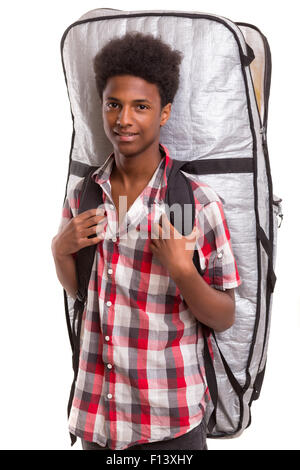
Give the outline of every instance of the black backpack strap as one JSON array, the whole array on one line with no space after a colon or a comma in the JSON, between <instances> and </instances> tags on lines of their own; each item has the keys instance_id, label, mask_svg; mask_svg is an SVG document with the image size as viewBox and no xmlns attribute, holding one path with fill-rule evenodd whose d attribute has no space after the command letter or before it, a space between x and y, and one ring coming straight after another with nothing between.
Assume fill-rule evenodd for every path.
<instances>
[{"instance_id":1,"label":"black backpack strap","mask_svg":"<svg viewBox=\"0 0 300 470\"><path fill-rule=\"evenodd\" d=\"M75 385L78 373L79 366L80 344L80 337L82 321L85 303L87 298L88 286L97 245L92 245L83 248L77 252L76 259L76 273L78 286L77 295L74 305L74 308L71 335L72 333L72 340L71 342L73 351L72 360L74 375L68 403L68 417L69 417L75 390ZM80 203L78 213L79 214L89 209L96 208L103 203L103 194L101 188L91 177L96 168L92 168L85 177L80 195ZM72 446L76 441L76 436L70 433L71 441ZM91 235L87 238L92 238L97 235Z\"/></svg>"},{"instance_id":2,"label":"black backpack strap","mask_svg":"<svg viewBox=\"0 0 300 470\"><path fill-rule=\"evenodd\" d=\"M168 182L165 201L169 208L174 204L179 204L182 210L182 214L184 215L184 204L192 205L191 220L182 216L182 222L181 226L178 226L178 222L174 218L174 214L172 213L167 214L171 223L175 226L176 230L183 235L186 235L192 232L195 218L195 201L190 181L180 170L184 171L188 162L173 159L172 166L168 178ZM193 262L201 276L205 271L201 269L198 251L196 248L193 257Z\"/></svg>"},{"instance_id":3,"label":"black backpack strap","mask_svg":"<svg viewBox=\"0 0 300 470\"><path fill-rule=\"evenodd\" d=\"M191 161L187 162L183 161L173 160L173 164L170 171L167 190L166 201L170 206L176 202L182 205L190 203L194 204L194 199L190 181L180 170L193 174L202 174L211 173L212 167L207 168L207 161ZM208 420L207 425L207 430L211 433L216 424L216 419L218 400L218 391L217 380L213 362L208 345L208 336L212 334L226 373L227 377L242 404L243 389L233 374L218 344L217 339L213 330L199 322L202 326L204 345L204 358L205 372L210 395L214 408L211 415ZM195 249L193 260L198 272L203 275L200 266L198 251ZM219 172L224 173L224 168L214 168L214 172ZM174 227L183 234L184 234L183 227ZM196 213L193 209L193 221ZM172 224L172 214L169 218ZM189 228L191 232L193 227ZM210 162L215 165L215 162Z\"/></svg>"},{"instance_id":4,"label":"black backpack strap","mask_svg":"<svg viewBox=\"0 0 300 470\"><path fill-rule=\"evenodd\" d=\"M170 213L168 214L170 222L174 225L177 231L183 235L189 234L193 229L193 224L195 217L195 203L193 193L189 179L179 170L184 166L185 161L174 160L168 177L168 181L166 194L165 201L169 208L174 204L179 204L182 210L182 214L184 214L184 205L192 205L191 221L187 220L190 224L184 223L184 217L182 217L182 226L177 226L178 222L174 218L174 214Z\"/></svg>"},{"instance_id":5,"label":"black backpack strap","mask_svg":"<svg viewBox=\"0 0 300 470\"><path fill-rule=\"evenodd\" d=\"M208 420L207 425L208 432L211 433L216 425L217 419L216 412L217 414L218 398L218 389L216 375L211 354L209 350L207 339L211 332L213 337L218 351L224 367L227 377L232 387L239 399L241 405L243 398L243 389L233 374L222 352L219 347L214 331L205 325L202 325L203 332L204 346L204 360L205 370L209 391L214 408ZM242 418L242 413L241 415L240 421Z\"/></svg>"},{"instance_id":6,"label":"black backpack strap","mask_svg":"<svg viewBox=\"0 0 300 470\"><path fill-rule=\"evenodd\" d=\"M209 350L208 342L208 338L211 330L205 325L201 324L202 326L204 346L204 353L203 351L205 372L208 387L210 396L213 404L213 410L209 418L207 424L206 422L208 432L211 433L216 424L216 417L218 401L218 391L217 380L213 362L212 356ZM200 322L198 322L199 327Z\"/></svg>"},{"instance_id":7,"label":"black backpack strap","mask_svg":"<svg viewBox=\"0 0 300 470\"><path fill-rule=\"evenodd\" d=\"M257 224L257 236L261 242L267 254L268 258L268 268L267 277L268 289L273 293L275 287L276 281L276 276L274 271L273 262L273 249L271 241L267 238L266 234L260 225Z\"/></svg>"},{"instance_id":8,"label":"black backpack strap","mask_svg":"<svg viewBox=\"0 0 300 470\"><path fill-rule=\"evenodd\" d=\"M167 188L166 201L169 207L176 203L180 204L182 208L182 214L184 209L184 204L192 204L192 221L195 221L195 203L192 189L190 181L180 170L196 174L202 174L203 168L198 162L188 162L173 160L173 164L170 171ZM234 376L219 347L213 330L199 322L198 326L201 324L203 333L204 349L204 360L205 372L210 395L213 405L213 410L207 422L207 429L211 433L216 424L216 418L218 402L218 391L217 380L214 366L212 356L209 350L208 343L208 338L211 333L214 339L224 366L224 368L232 386L241 400L242 389ZM200 275L203 275L204 271L201 270L199 257L197 248L195 249L193 261ZM180 227L175 227L179 232L185 235L193 230L193 223L191 223L187 230L184 231L184 226ZM172 212L169 216L170 221L174 226L174 221Z\"/></svg>"},{"instance_id":9,"label":"black backpack strap","mask_svg":"<svg viewBox=\"0 0 300 470\"><path fill-rule=\"evenodd\" d=\"M187 162L175 160L173 162L168 179L166 198L166 202L170 208L175 203L180 205L182 209L182 214L184 214L184 204L192 204L192 219L189 224L183 223L184 217L182 217L182 226L176 226L176 220L174 221L173 213L168 214L170 222L173 224L178 232L184 235L190 234L193 229L193 225L195 218L195 201L190 181L180 170L186 171L187 166ZM207 424L208 431L211 432L216 424L216 418L218 399L218 392L217 379L211 354L208 345L208 337L211 330L206 326L197 321L197 332L200 325L202 326L204 346L204 352L203 350L204 359L205 373L209 391L213 406L213 410ZM201 270L198 250L195 248L193 259L193 261L200 275L204 275L204 271Z\"/></svg>"},{"instance_id":10,"label":"black backpack strap","mask_svg":"<svg viewBox=\"0 0 300 470\"><path fill-rule=\"evenodd\" d=\"M77 297L81 302L81 300L85 301L87 295L88 285L96 248L96 245L92 245L81 249L77 252L76 261L76 267L78 286ZM89 209L95 209L103 203L102 190L99 184L97 184L91 176L95 170L93 169L86 175L80 196L80 203L78 213L78 215ZM93 238L97 235L91 235L87 238Z\"/></svg>"}]
</instances>

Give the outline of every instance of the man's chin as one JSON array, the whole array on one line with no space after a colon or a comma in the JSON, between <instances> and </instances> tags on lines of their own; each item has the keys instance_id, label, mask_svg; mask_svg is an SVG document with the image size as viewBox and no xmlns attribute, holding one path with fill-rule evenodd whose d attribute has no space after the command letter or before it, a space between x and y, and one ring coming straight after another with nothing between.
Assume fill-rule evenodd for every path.
<instances>
[{"instance_id":1,"label":"man's chin","mask_svg":"<svg viewBox=\"0 0 300 470\"><path fill-rule=\"evenodd\" d=\"M139 155L142 151L142 149L136 147L136 146L128 144L121 142L123 143L119 143L115 144L114 142L114 151L124 156L129 158L132 157Z\"/></svg>"}]
</instances>

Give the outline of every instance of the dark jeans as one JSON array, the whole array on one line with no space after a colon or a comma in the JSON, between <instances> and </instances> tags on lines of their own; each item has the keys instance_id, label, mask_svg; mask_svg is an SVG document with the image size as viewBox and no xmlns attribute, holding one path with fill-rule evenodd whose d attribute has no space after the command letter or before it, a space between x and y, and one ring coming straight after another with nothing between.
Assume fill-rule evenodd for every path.
<instances>
[{"instance_id":1,"label":"dark jeans","mask_svg":"<svg viewBox=\"0 0 300 470\"><path fill-rule=\"evenodd\" d=\"M196 426L193 430L176 438L168 440L154 442L142 444L137 444L129 447L123 450L207 450L206 439L206 426L202 421L200 425ZM81 438L82 446L83 450L109 450L109 447L102 447L96 443L87 441Z\"/></svg>"}]
</instances>

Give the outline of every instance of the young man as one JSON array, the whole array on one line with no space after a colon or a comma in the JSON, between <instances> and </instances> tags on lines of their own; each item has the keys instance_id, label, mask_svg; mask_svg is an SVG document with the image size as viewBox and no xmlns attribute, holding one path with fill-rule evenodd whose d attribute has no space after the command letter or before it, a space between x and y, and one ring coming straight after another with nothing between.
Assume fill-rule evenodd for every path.
<instances>
[{"instance_id":1,"label":"young man","mask_svg":"<svg viewBox=\"0 0 300 470\"><path fill-rule=\"evenodd\" d=\"M65 201L61 226L52 243L52 250L59 280L68 293L76 298L77 286L74 257L79 249L92 244L98 244L88 290L88 298L83 320L79 370L69 420L69 431L82 439L83 449L206 449L204 414L208 394L203 361L203 338L200 322L220 332L233 325L235 308L234 289L240 282L221 201L211 188L192 179L192 184L196 205L195 229L189 237L180 237L165 215L149 230L153 217L153 210L163 202L172 162L167 148L160 143L160 129L171 118L171 106L178 87L181 54L154 37L137 33L130 33L121 38L110 41L97 55L94 62L97 88L101 101L105 133L113 146L113 152L106 161L92 176L103 190L104 215L93 209L78 215L78 204L82 182L80 181ZM204 275L200 276L193 263L194 246L198 249L201 266L205 269ZM135 236L146 230L148 236ZM94 233L97 237L86 238Z\"/></svg>"}]
</instances>

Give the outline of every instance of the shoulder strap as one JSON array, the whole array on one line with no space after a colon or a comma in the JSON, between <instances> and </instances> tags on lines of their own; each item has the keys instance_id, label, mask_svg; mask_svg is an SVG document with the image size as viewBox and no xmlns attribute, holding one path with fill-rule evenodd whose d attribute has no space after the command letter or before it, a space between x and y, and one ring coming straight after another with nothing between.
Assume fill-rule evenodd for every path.
<instances>
[{"instance_id":1,"label":"shoulder strap","mask_svg":"<svg viewBox=\"0 0 300 470\"><path fill-rule=\"evenodd\" d=\"M190 233L193 229L193 225L195 218L195 202L190 180L179 170L185 170L187 162L174 159L169 175L165 201L170 208L174 204L179 204L182 210L182 214L184 214L184 205L191 205L192 210L190 220L187 217L186 221L183 216L181 226L178 226L178 222L175 220L172 211L169 215L169 220L179 233L186 235ZM205 272L201 269L198 251L194 250L193 262L201 276Z\"/></svg>"},{"instance_id":2,"label":"shoulder strap","mask_svg":"<svg viewBox=\"0 0 300 470\"><path fill-rule=\"evenodd\" d=\"M74 375L68 402L68 415L69 417L75 390L75 385L78 373L79 366L80 344L80 336L84 307L87 296L88 286L96 249L96 245L92 245L81 249L77 252L76 261L76 273L78 286L77 293L77 297L74 304L74 308L71 334L72 340L71 342L73 351L72 360ZM84 180L80 196L79 214L89 209L96 208L103 203L102 188L91 178L92 174L95 170L95 167L89 171ZM76 436L70 433L71 442L72 446L76 441ZM87 238L92 238L96 235L91 235Z\"/></svg>"},{"instance_id":3,"label":"shoulder strap","mask_svg":"<svg viewBox=\"0 0 300 470\"><path fill-rule=\"evenodd\" d=\"M212 412L208 420L207 425L208 432L211 433L217 422L218 390L217 379L212 356L208 344L208 338L212 335L221 358L229 381L239 397L241 399L243 393L242 388L234 376L219 347L214 331L210 328L202 324L204 347L204 360L205 372L209 391L213 406ZM173 165L170 172L168 181L166 201L170 207L174 203L179 203L182 207L183 211L183 204L192 204L192 219L194 222L195 216L195 206L193 193L189 179L180 170L193 173L202 174L203 169L198 162L186 162L173 160ZM198 251L195 249L193 260L198 272L203 275L200 265ZM192 232L193 226L189 226L185 233L184 232L184 227L174 227L183 234L184 234ZM172 214L170 214L170 220L173 224L172 218ZM200 326L200 321L197 325Z\"/></svg>"},{"instance_id":4,"label":"shoulder strap","mask_svg":"<svg viewBox=\"0 0 300 470\"><path fill-rule=\"evenodd\" d=\"M78 285L77 298L82 301L85 301L87 294L87 289L95 253L96 249L96 245L92 245L81 249L77 252L76 261L76 268ZM93 168L85 177L80 196L80 201L78 213L81 213L87 210L96 208L103 203L103 195L101 187L91 177L95 169ZM91 235L87 238L92 238L96 235Z\"/></svg>"},{"instance_id":5,"label":"shoulder strap","mask_svg":"<svg viewBox=\"0 0 300 470\"><path fill-rule=\"evenodd\" d=\"M173 160L173 163L169 174L166 195L165 200L166 204L170 207L174 204L179 204L182 210L182 214L184 214L184 205L191 205L192 207L191 220L185 221L191 223L184 223L184 217L182 217L182 225L177 227L177 222L174 218L174 214L172 213L168 214L170 221L181 234L184 235L191 233L193 226L193 222L195 218L195 203L191 185L189 179L180 171L186 162L177 160Z\"/></svg>"},{"instance_id":6,"label":"shoulder strap","mask_svg":"<svg viewBox=\"0 0 300 470\"><path fill-rule=\"evenodd\" d=\"M195 202L190 180L179 170L188 171L188 162L173 160L173 164L170 171L167 188L166 202L170 208L175 203L181 204L182 214L184 214L184 204L192 204L192 214L190 226L183 224L184 217L182 217L182 227L176 226L176 221L173 220L173 213L168 214L170 221L179 232L186 235L192 231L195 218ZM217 380L212 356L209 350L208 342L208 338L213 331L205 325L201 324L203 333L204 349L203 353L204 359L205 373L209 391L213 406L213 410L207 424L207 428L210 433L215 426L216 424L216 418L218 399L218 391ZM193 259L193 261L200 275L204 273L201 269L198 252L195 248ZM200 325L200 321L197 324L197 332Z\"/></svg>"}]
</instances>

